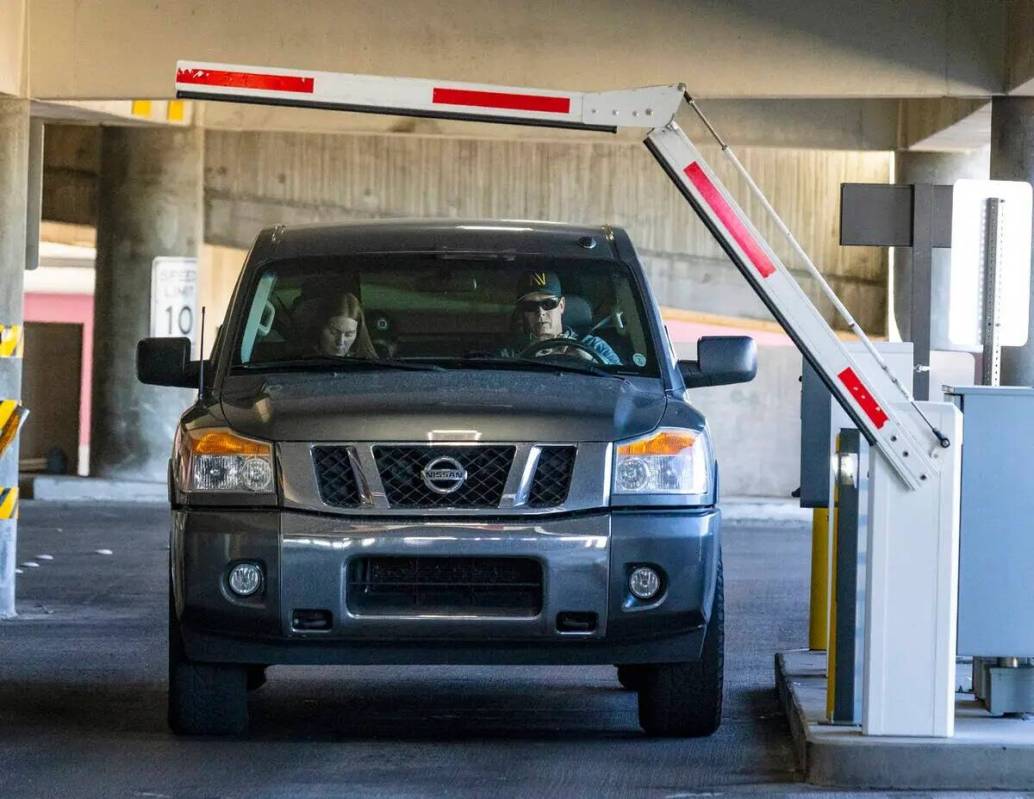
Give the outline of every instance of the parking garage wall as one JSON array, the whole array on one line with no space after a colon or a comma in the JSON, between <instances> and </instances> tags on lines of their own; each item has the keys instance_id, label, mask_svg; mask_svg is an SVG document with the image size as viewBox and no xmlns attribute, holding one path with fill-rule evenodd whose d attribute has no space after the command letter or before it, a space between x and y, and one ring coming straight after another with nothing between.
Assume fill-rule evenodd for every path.
<instances>
[{"instance_id":1,"label":"parking garage wall","mask_svg":"<svg viewBox=\"0 0 1034 799\"><path fill-rule=\"evenodd\" d=\"M248 247L257 229L268 224L390 217L436 217L542 219L591 224L607 222L627 228L643 257L661 304L703 312L763 319L771 318L641 144L603 141L506 141L406 135L336 135L209 131L206 140L206 240L226 246ZM874 248L842 248L837 244L840 182L889 182L890 156L884 153L743 148L740 157L865 329L879 335L886 329L887 255ZM715 147L703 151L743 202L745 194ZM832 321L832 310L819 299L816 287L802 274L802 284ZM756 221L762 217L757 202L743 203ZM794 268L788 245L776 247ZM763 232L774 237L772 226L761 225Z\"/></svg>"},{"instance_id":2,"label":"parking garage wall","mask_svg":"<svg viewBox=\"0 0 1034 799\"><path fill-rule=\"evenodd\" d=\"M405 216L535 218L584 223L607 221L627 228L637 245L662 306L749 320L770 317L641 145L610 141L465 139L415 135L341 135L207 131L205 147L205 237L208 244L202 266L202 299L210 308L208 338L225 305L244 254L258 229L266 225ZM868 332L882 335L886 324L887 268L885 253L874 248L842 248L837 244L840 182L889 182L891 161L889 153L741 148L739 155ZM751 385L701 391L694 399L709 416L722 455L724 492L786 497L798 483L800 354L787 342L761 348L758 379ZM44 218L90 224L96 209L96 161L93 128L60 127L48 133L44 196ZM710 162L720 164L720 153L704 147ZM694 346L688 339L675 344L688 355ZM801 281L814 297L815 287Z\"/></svg>"},{"instance_id":3,"label":"parking garage wall","mask_svg":"<svg viewBox=\"0 0 1034 799\"><path fill-rule=\"evenodd\" d=\"M715 314L768 320L769 315L640 144L578 139L506 141L406 134L376 135L207 131L205 149L205 241L226 247L248 248L259 228L273 224L407 216L531 218L593 224L605 221L627 228L636 243L663 305ZM849 308L870 333L883 334L886 326L887 257L877 248L841 248L838 243L839 185L843 182L890 182L891 158L888 153L746 147L739 154ZM44 217L49 220L93 224L96 217L97 129L83 126L49 126L46 140ZM714 148L703 147L704 153L742 199L744 193ZM819 298L816 287L802 274L802 284L831 321L833 311ZM754 219L760 218L757 203L745 202ZM795 267L787 246L779 251ZM764 233L776 238L771 226L761 225Z\"/></svg>"}]
</instances>

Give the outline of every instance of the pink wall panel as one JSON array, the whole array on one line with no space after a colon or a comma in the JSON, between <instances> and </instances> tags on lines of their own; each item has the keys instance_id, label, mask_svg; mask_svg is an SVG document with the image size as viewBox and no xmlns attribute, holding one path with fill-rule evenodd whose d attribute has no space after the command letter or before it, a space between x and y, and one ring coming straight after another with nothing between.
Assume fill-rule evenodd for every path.
<instances>
[{"instance_id":1,"label":"pink wall panel","mask_svg":"<svg viewBox=\"0 0 1034 799\"><path fill-rule=\"evenodd\" d=\"M82 363L80 393L80 445L89 445L93 324L93 295L85 294L25 293L24 318L26 322L76 323L83 325L82 342Z\"/></svg>"}]
</instances>

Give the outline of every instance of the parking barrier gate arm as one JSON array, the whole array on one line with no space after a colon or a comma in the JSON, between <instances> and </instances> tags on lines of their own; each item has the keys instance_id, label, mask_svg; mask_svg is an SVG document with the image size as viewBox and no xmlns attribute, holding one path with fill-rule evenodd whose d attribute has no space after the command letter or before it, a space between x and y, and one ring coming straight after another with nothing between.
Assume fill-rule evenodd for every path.
<instances>
[{"instance_id":1,"label":"parking barrier gate arm","mask_svg":"<svg viewBox=\"0 0 1034 799\"><path fill-rule=\"evenodd\" d=\"M909 489L916 490L940 470L939 451L952 443L931 424L900 381L891 382L902 395L894 400L880 395L865 366L851 355L768 242L760 234L674 118L686 101L699 113L682 85L657 86L621 91L585 93L441 81L185 61L177 62L176 97L318 108L614 132L622 128L645 128L647 147L749 283L830 388L855 423ZM883 361L730 150L702 115L704 123L808 267L816 281L889 377Z\"/></svg>"}]
</instances>

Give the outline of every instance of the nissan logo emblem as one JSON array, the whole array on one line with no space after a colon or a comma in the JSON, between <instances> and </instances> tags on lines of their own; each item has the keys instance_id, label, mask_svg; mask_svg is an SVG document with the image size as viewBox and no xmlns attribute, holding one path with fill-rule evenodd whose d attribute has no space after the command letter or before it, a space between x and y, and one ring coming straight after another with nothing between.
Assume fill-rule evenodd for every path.
<instances>
[{"instance_id":1,"label":"nissan logo emblem","mask_svg":"<svg viewBox=\"0 0 1034 799\"><path fill-rule=\"evenodd\" d=\"M467 478L467 472L457 460L448 456L437 458L430 462L421 470L420 474L425 485L431 490L442 495L449 494L461 488Z\"/></svg>"}]
</instances>

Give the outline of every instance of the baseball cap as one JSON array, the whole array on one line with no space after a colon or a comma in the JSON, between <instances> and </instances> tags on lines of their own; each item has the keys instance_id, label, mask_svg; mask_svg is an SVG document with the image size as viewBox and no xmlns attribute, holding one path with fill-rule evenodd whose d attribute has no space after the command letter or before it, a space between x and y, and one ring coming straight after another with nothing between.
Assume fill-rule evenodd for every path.
<instances>
[{"instance_id":1,"label":"baseball cap","mask_svg":"<svg viewBox=\"0 0 1034 799\"><path fill-rule=\"evenodd\" d=\"M522 275L517 286L517 301L525 299L540 299L548 297L562 297L561 283L556 273L549 271L529 271Z\"/></svg>"}]
</instances>

